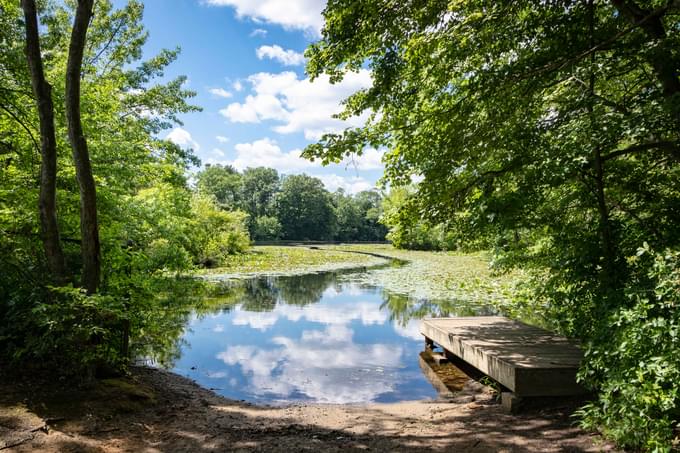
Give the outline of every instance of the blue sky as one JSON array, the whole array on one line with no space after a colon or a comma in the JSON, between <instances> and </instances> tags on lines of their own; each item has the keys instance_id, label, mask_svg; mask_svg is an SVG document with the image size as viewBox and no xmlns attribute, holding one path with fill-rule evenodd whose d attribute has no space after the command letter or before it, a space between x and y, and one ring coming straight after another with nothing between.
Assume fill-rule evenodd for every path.
<instances>
[{"instance_id":1,"label":"blue sky","mask_svg":"<svg viewBox=\"0 0 680 453\"><path fill-rule=\"evenodd\" d=\"M241 170L250 166L270 166L285 174L305 173L322 178L329 191L341 187L350 193L371 188L382 173L381 152L370 149L362 156L341 164L324 167L299 158L299 151L324 133L363 123L361 117L346 123L331 119L331 115L340 111L339 101L355 91L371 83L368 71L350 75L341 84L331 85L324 76L310 83L305 74L303 53L306 46L318 38L322 22L321 14L325 0L145 0L145 24L150 34L145 50L146 58L165 48L182 47L181 55L168 69L166 76L186 75L189 79L187 86L198 93L193 102L203 108L203 112L182 116L184 125L163 135L183 146L192 147L203 163L230 164Z\"/></svg>"}]
</instances>

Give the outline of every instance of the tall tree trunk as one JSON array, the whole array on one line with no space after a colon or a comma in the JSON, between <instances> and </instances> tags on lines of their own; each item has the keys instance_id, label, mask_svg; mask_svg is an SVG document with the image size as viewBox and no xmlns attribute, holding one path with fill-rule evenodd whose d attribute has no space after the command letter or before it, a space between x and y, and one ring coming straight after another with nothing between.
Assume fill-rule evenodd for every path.
<instances>
[{"instance_id":1,"label":"tall tree trunk","mask_svg":"<svg viewBox=\"0 0 680 453\"><path fill-rule=\"evenodd\" d=\"M604 281L605 285L612 285L615 270L615 246L612 234L610 217L605 194L605 172L604 163L602 159L601 146L597 143L593 143L594 147L593 152L593 161L595 173L595 192L598 206L600 237L603 257ZM588 111L590 118L590 124L592 133L593 141L597 141L595 134L598 128L596 122L596 117L594 114L595 88L596 78L595 74L596 62L596 56L594 52L590 56L589 95ZM589 29L590 43L591 49L594 45L595 23L596 18L594 0L588 0L589 16Z\"/></svg>"},{"instance_id":2,"label":"tall tree trunk","mask_svg":"<svg viewBox=\"0 0 680 453\"><path fill-rule=\"evenodd\" d=\"M100 248L96 201L96 189L91 167L87 143L82 127L80 109L80 87L82 63L87 31L93 8L93 0L78 0L73 28L70 43L66 74L65 95L66 113L69 139L71 143L77 178L80 190L81 251L83 263L82 276L82 286L91 294L96 292L99 285L100 275Z\"/></svg>"},{"instance_id":3,"label":"tall tree trunk","mask_svg":"<svg viewBox=\"0 0 680 453\"><path fill-rule=\"evenodd\" d=\"M36 5L34 0L22 0L21 4L24 12L26 36L26 46L25 51L31 77L32 86L37 105L40 125L41 151L41 167L39 205L42 239L44 249L48 265L53 281L58 284L65 283L66 279L65 259L61 246L57 220L56 195L57 154L54 121L54 112L50 85L45 79L41 56Z\"/></svg>"},{"instance_id":4,"label":"tall tree trunk","mask_svg":"<svg viewBox=\"0 0 680 453\"><path fill-rule=\"evenodd\" d=\"M644 9L631 0L612 0L613 4L622 16L626 17L632 24L639 24L649 39L657 42L657 48L649 60L663 89L663 96L668 102L678 130L680 130L680 87L680 61L674 57L667 41L667 33L664 26L663 17L667 11L660 12ZM673 6L669 4L668 8Z\"/></svg>"}]
</instances>

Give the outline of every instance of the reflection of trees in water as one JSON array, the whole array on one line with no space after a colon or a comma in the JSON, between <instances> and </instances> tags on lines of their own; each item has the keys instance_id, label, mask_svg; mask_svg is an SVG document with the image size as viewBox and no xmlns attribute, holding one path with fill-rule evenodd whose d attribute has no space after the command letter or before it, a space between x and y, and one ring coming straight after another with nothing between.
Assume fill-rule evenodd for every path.
<instances>
[{"instance_id":1,"label":"reflection of trees in water","mask_svg":"<svg viewBox=\"0 0 680 453\"><path fill-rule=\"evenodd\" d=\"M326 289L333 288L340 293L347 283L366 291L375 291L375 287L353 284L351 279L339 272L329 272L295 276L259 278L227 281L216 284L192 279L162 279L153 283L152 297L136 319L131 320L132 351L135 357L150 359L166 367L172 367L180 355L185 329L192 316L200 319L207 315L227 312L240 303L243 310L254 312L268 312L274 310L278 301L301 307L320 302ZM495 314L491 307L480 305L478 301L457 299L451 300L421 300L398 294L382 291L383 302L381 308L389 311L390 319L405 326L409 321L431 316L466 316Z\"/></svg>"},{"instance_id":2,"label":"reflection of trees in water","mask_svg":"<svg viewBox=\"0 0 680 453\"><path fill-rule=\"evenodd\" d=\"M243 310L254 312L268 312L274 310L278 297L278 290L275 285L272 278L257 278L253 279L243 280L239 282L243 289L243 297L240 302Z\"/></svg>"},{"instance_id":3,"label":"reflection of trees in water","mask_svg":"<svg viewBox=\"0 0 680 453\"><path fill-rule=\"evenodd\" d=\"M480 305L479 301L475 300L456 299L446 300L426 300L418 299L403 295L383 291L383 303L380 309L387 309L390 314L390 320L395 321L402 325L406 325L409 321L426 317L474 316L478 316L491 315L495 314L495 310L490 305Z\"/></svg>"},{"instance_id":4,"label":"reflection of trees in water","mask_svg":"<svg viewBox=\"0 0 680 453\"><path fill-rule=\"evenodd\" d=\"M280 293L282 301L290 305L303 306L319 302L327 289L337 284L338 278L336 273L318 273L304 275L284 277L280 277L276 280L275 285L278 289Z\"/></svg>"},{"instance_id":5,"label":"reflection of trees in water","mask_svg":"<svg viewBox=\"0 0 680 453\"><path fill-rule=\"evenodd\" d=\"M230 311L236 304L241 304L243 310L255 312L268 312L273 310L279 300L284 301L289 304L301 306L319 302L325 290L336 284L337 276L333 273L323 273L289 277L269 277L241 280L226 281L215 284L193 279L162 279L152 283L153 287L150 293L155 295L148 300L145 307L131 324L131 347L135 358L150 360L168 368L172 367L180 355L181 347L186 344L182 337L192 316L200 319L207 315Z\"/></svg>"},{"instance_id":6,"label":"reflection of trees in water","mask_svg":"<svg viewBox=\"0 0 680 453\"><path fill-rule=\"evenodd\" d=\"M192 315L199 319L209 314L228 311L243 298L243 289L240 285L220 284L216 285L193 279L160 279L152 283L153 287L151 293L155 295L147 302L146 306L131 323L131 348L134 358L149 359L165 367L172 367L175 361L179 358L181 346L185 343L182 336Z\"/></svg>"}]
</instances>

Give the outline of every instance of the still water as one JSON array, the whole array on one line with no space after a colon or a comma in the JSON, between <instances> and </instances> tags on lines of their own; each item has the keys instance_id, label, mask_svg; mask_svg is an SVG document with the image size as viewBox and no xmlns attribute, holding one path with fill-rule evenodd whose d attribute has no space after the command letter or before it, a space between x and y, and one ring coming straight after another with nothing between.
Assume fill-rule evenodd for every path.
<instances>
[{"instance_id":1,"label":"still water","mask_svg":"<svg viewBox=\"0 0 680 453\"><path fill-rule=\"evenodd\" d=\"M432 398L437 394L419 368L418 354L423 348L423 340L419 332L419 319L430 314L441 314L441 304L416 301L359 283L360 273L313 273L304 276L258 278L224 283L230 301L228 305L211 311L191 314L181 334L174 360L169 367L174 372L189 377L201 385L229 398L259 403L315 402L340 404L370 402L388 402Z\"/></svg>"}]
</instances>

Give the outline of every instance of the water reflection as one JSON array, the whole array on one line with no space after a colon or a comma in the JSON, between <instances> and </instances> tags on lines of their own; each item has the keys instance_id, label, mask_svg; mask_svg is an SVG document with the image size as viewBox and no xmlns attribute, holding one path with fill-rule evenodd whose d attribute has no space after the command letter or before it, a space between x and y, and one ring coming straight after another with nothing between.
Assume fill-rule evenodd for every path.
<instances>
[{"instance_id":1,"label":"water reflection","mask_svg":"<svg viewBox=\"0 0 680 453\"><path fill-rule=\"evenodd\" d=\"M419 333L419 318L430 315L475 314L490 313L489 308L462 301L419 301L354 282L351 273L321 273L290 277L275 277L228 281L208 288L193 304L194 311L183 309L165 324L173 337L164 342L156 340L153 347L142 349L144 356L152 356L167 367L231 398L262 402L309 401L331 403L383 402L435 397L436 393L421 373L418 364L418 353L422 348L422 338Z\"/></svg>"}]
</instances>

